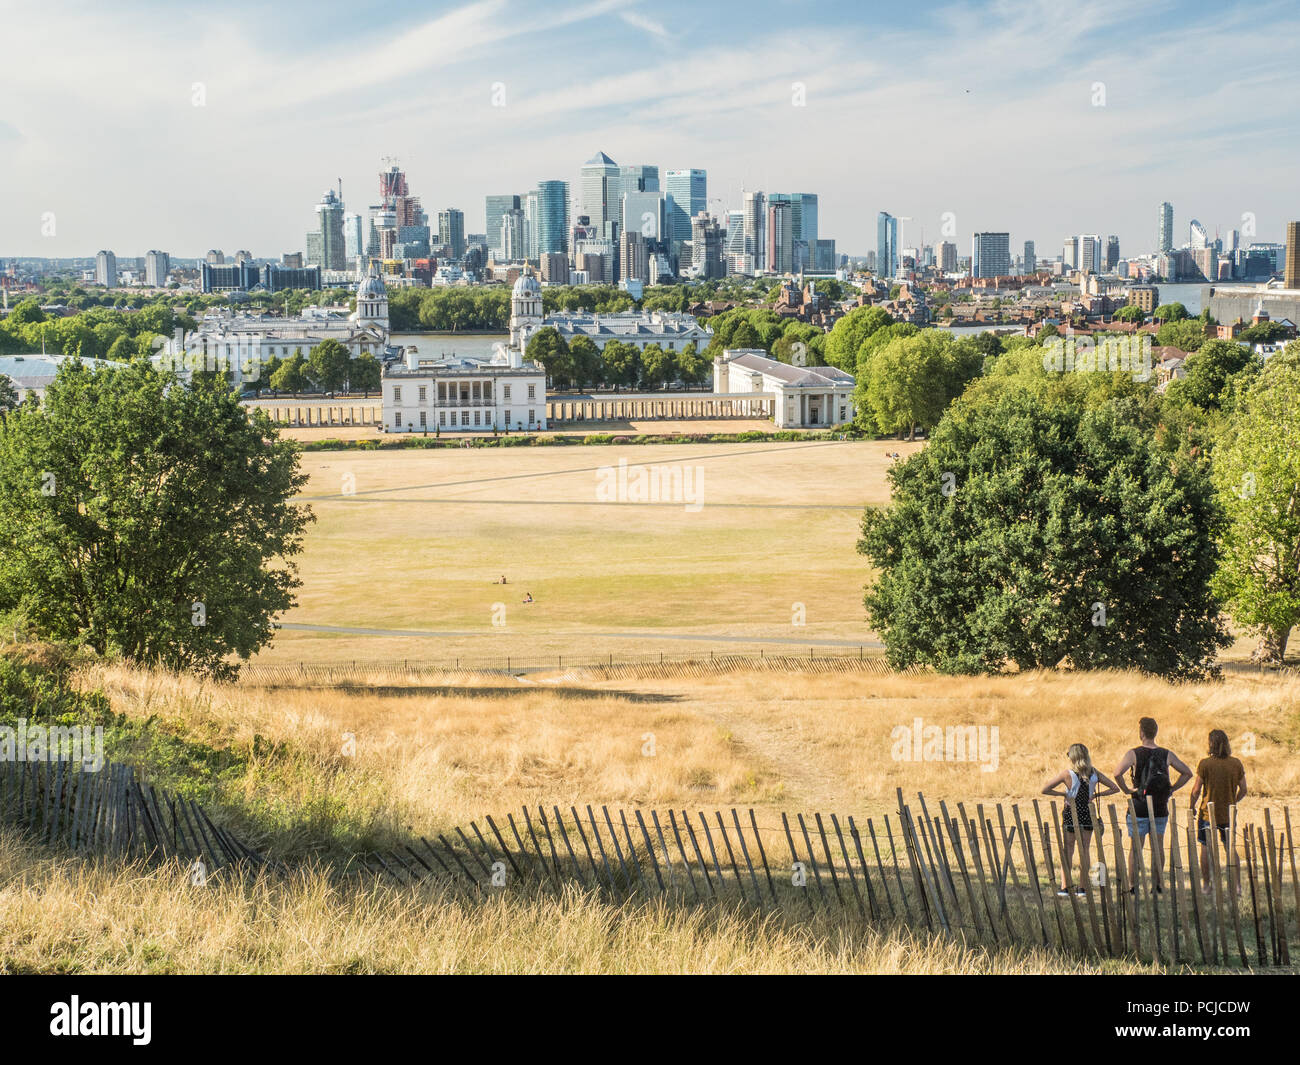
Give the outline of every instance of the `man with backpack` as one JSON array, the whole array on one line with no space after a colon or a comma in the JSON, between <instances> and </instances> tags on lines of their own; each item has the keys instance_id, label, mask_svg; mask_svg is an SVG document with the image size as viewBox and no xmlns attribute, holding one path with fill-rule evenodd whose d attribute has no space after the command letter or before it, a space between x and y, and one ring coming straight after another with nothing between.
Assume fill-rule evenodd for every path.
<instances>
[{"instance_id":1,"label":"man with backpack","mask_svg":"<svg viewBox=\"0 0 1300 1065\"><path fill-rule=\"evenodd\" d=\"M1156 745L1157 722L1149 716L1139 720L1140 746L1127 751L1116 770L1115 779L1123 791L1132 797L1126 821L1130 838L1130 875L1137 884L1138 857L1144 838L1152 836L1152 867L1156 892L1162 892L1163 837L1167 826L1169 796L1189 782L1193 776L1191 770L1171 751ZM1170 782L1170 766L1180 775L1175 782ZM1131 785L1125 775L1132 771Z\"/></svg>"}]
</instances>

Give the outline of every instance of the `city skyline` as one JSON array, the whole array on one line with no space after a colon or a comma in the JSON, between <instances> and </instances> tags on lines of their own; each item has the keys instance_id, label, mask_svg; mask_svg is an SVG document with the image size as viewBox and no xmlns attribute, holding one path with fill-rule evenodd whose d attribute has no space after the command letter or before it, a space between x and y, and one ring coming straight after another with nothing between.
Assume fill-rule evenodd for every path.
<instances>
[{"instance_id":1,"label":"city skyline","mask_svg":"<svg viewBox=\"0 0 1300 1065\"><path fill-rule=\"evenodd\" d=\"M963 4L928 12L808 5L821 21L792 20L774 44L765 26L789 19L790 4L710 8L600 0L545 11L509 0L438 6L335 4L270 12L237 2L216 12L179 12L150 0L136 0L110 12L80 2L53 42L45 14L23 9L6 17L11 46L1 77L0 162L8 180L0 205L0 256L85 257L108 247L130 255L156 248L187 258L211 248L249 248L263 259L302 249L314 205L341 177L349 212L369 204L380 158L398 157L431 216L453 206L466 212L465 231L482 232L484 196L558 179L577 185L583 162L601 150L621 164L708 171L709 211L721 218L743 206L742 190L804 189L819 196L819 229L853 256L874 250L878 211L907 219L908 246L999 230L1049 249L1070 233L1114 233L1128 253L1158 250L1154 204L1175 204L1174 244L1182 243L1192 217L1225 232L1252 215L1256 232L1243 240L1282 241L1294 208L1291 187L1300 149L1294 100L1300 74L1252 42L1300 30L1300 15L1277 3L1237 13L1200 4L1072 8L1067 36L1052 5ZM553 45L578 39L592 52L619 55L614 74L590 74ZM51 77L51 44L68 75ZM1198 48L1215 63L1192 62Z\"/></svg>"}]
</instances>

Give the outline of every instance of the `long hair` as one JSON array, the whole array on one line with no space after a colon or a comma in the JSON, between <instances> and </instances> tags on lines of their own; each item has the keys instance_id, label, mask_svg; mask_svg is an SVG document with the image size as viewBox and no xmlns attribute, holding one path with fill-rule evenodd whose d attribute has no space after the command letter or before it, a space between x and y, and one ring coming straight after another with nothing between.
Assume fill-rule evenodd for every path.
<instances>
[{"instance_id":1,"label":"long hair","mask_svg":"<svg viewBox=\"0 0 1300 1065\"><path fill-rule=\"evenodd\" d=\"M1227 758L1232 754L1228 735L1222 730L1216 729L1209 732L1209 752L1212 757L1219 758Z\"/></svg>"},{"instance_id":2,"label":"long hair","mask_svg":"<svg viewBox=\"0 0 1300 1065\"><path fill-rule=\"evenodd\" d=\"M1082 780L1087 781L1091 777L1093 769L1088 748L1079 742L1070 746L1067 752L1067 756L1075 772Z\"/></svg>"}]
</instances>

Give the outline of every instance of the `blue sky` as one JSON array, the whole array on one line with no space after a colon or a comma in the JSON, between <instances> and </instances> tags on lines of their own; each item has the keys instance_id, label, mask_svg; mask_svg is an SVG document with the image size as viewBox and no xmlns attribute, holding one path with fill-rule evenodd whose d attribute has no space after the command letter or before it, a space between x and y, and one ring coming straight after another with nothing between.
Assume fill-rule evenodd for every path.
<instances>
[{"instance_id":1,"label":"blue sky","mask_svg":"<svg viewBox=\"0 0 1300 1065\"><path fill-rule=\"evenodd\" d=\"M1126 252L1153 244L1158 202L1173 201L1180 240L1191 217L1224 230L1253 215L1257 239L1282 239L1285 221L1300 216L1300 74L1291 58L1300 29L1300 10L1289 4L1000 2L927 5L809 2L692 3L597 0L184 5L133 0L113 4L56 2L4 5L5 61L0 66L0 255L87 255L104 246L130 256L154 247L193 256L213 247L271 255L302 248L315 200L341 176L349 210L372 203L381 156L397 157L428 211L460 206L470 231L482 231L484 194L523 191L542 179L576 180L581 163L601 149L620 163L705 168L715 209L738 207L741 188L819 193L821 233L850 253L874 248L877 210L908 216L904 243L939 240L946 215L963 254L975 229L1010 230L1013 246L1029 238L1050 258L1069 232L1117 233ZM46 212L54 213L54 235L41 235ZM504 85L504 106L493 106L493 84Z\"/></svg>"}]
</instances>

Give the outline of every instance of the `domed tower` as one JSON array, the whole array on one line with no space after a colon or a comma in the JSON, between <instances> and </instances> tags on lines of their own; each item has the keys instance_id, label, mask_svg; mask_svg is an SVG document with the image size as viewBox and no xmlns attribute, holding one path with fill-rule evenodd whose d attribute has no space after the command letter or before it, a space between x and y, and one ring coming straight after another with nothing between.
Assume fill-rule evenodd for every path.
<instances>
[{"instance_id":1,"label":"domed tower","mask_svg":"<svg viewBox=\"0 0 1300 1065\"><path fill-rule=\"evenodd\" d=\"M389 315L387 291L383 282L373 270L362 280L357 289L355 319L361 326L377 326L387 334L389 327Z\"/></svg>"},{"instance_id":2,"label":"domed tower","mask_svg":"<svg viewBox=\"0 0 1300 1065\"><path fill-rule=\"evenodd\" d=\"M543 326L543 303L540 283L530 274L525 273L518 278L514 285L511 298L510 347L523 353L531 335Z\"/></svg>"}]
</instances>

